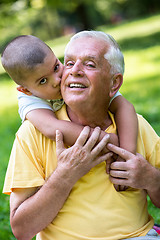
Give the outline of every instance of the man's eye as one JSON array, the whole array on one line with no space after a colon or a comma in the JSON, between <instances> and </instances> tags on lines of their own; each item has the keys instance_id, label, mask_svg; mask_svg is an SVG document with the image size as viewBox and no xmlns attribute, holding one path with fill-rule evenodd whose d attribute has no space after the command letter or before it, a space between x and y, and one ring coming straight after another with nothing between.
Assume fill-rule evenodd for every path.
<instances>
[{"instance_id":1,"label":"man's eye","mask_svg":"<svg viewBox=\"0 0 160 240\"><path fill-rule=\"evenodd\" d=\"M40 84L42 85L46 83L48 81L46 80L48 79L44 78L40 80Z\"/></svg>"},{"instance_id":2,"label":"man's eye","mask_svg":"<svg viewBox=\"0 0 160 240\"><path fill-rule=\"evenodd\" d=\"M86 64L90 67L93 68L96 67L92 64Z\"/></svg>"},{"instance_id":3,"label":"man's eye","mask_svg":"<svg viewBox=\"0 0 160 240\"><path fill-rule=\"evenodd\" d=\"M91 62L87 62L86 65L91 68L95 68L95 64Z\"/></svg>"},{"instance_id":4,"label":"man's eye","mask_svg":"<svg viewBox=\"0 0 160 240\"><path fill-rule=\"evenodd\" d=\"M69 61L65 63L65 66L70 67L74 65L74 62L70 61Z\"/></svg>"},{"instance_id":5,"label":"man's eye","mask_svg":"<svg viewBox=\"0 0 160 240\"><path fill-rule=\"evenodd\" d=\"M61 64L57 64L54 68L55 73L59 68L59 65Z\"/></svg>"}]
</instances>

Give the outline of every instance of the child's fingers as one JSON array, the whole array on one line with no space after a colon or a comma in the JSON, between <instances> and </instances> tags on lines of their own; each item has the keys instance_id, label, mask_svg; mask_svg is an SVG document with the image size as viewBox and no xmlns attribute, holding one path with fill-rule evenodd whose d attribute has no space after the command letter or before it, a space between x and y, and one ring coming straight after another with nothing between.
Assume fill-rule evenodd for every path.
<instances>
[{"instance_id":1,"label":"child's fingers","mask_svg":"<svg viewBox=\"0 0 160 240\"><path fill-rule=\"evenodd\" d=\"M90 127L89 126L85 126L81 132L75 143L76 144L82 146L85 144L89 136L90 131Z\"/></svg>"},{"instance_id":2,"label":"child's fingers","mask_svg":"<svg viewBox=\"0 0 160 240\"><path fill-rule=\"evenodd\" d=\"M63 152L65 148L64 149L63 135L59 130L56 130L56 151L57 155L59 155Z\"/></svg>"}]
</instances>

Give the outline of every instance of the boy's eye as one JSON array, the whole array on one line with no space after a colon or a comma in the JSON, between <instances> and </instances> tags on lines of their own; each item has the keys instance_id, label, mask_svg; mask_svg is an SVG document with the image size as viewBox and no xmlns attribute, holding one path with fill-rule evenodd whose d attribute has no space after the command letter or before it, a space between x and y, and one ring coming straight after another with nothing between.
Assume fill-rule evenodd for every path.
<instances>
[{"instance_id":1,"label":"boy's eye","mask_svg":"<svg viewBox=\"0 0 160 240\"><path fill-rule=\"evenodd\" d=\"M61 64L57 64L54 68L54 71L57 71L59 69L59 65Z\"/></svg>"},{"instance_id":2,"label":"boy's eye","mask_svg":"<svg viewBox=\"0 0 160 240\"><path fill-rule=\"evenodd\" d=\"M46 83L48 81L46 80L48 79L44 78L40 80L40 84L42 85Z\"/></svg>"}]
</instances>

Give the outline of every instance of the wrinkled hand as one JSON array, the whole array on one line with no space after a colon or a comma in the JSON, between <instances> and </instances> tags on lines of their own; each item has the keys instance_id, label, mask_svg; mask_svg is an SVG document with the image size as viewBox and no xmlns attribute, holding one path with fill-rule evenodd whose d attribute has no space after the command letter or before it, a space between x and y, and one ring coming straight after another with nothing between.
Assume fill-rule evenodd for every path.
<instances>
[{"instance_id":1,"label":"wrinkled hand","mask_svg":"<svg viewBox=\"0 0 160 240\"><path fill-rule=\"evenodd\" d=\"M107 160L108 159L112 156L112 152L106 153L102 153L102 151L106 146L106 145L109 141L109 136L105 135L103 139L98 143L97 144L101 131L99 127L96 127L90 137L89 138L90 128L88 127L84 127L84 128L73 146L67 149L64 146L63 137L62 133L58 130L56 132L56 150L58 161L57 168L61 171L63 171L70 175L74 180L75 182L79 179L84 175L90 171L90 169L102 162Z\"/></svg>"},{"instance_id":2,"label":"wrinkled hand","mask_svg":"<svg viewBox=\"0 0 160 240\"><path fill-rule=\"evenodd\" d=\"M147 160L143 158L143 156L137 153L136 155L133 154L119 147L115 146L111 144L108 144L107 146L109 150L115 153L125 160L125 162L113 162L110 167L110 179L112 183L118 185L129 186L133 188L141 189L145 189L149 188L151 182L152 176L152 171L151 171L153 167Z\"/></svg>"},{"instance_id":3,"label":"wrinkled hand","mask_svg":"<svg viewBox=\"0 0 160 240\"><path fill-rule=\"evenodd\" d=\"M127 186L114 184L114 189L115 187L116 191L123 191L127 190L128 187ZM119 155L116 160L118 162L123 162L126 160L122 159Z\"/></svg>"}]
</instances>

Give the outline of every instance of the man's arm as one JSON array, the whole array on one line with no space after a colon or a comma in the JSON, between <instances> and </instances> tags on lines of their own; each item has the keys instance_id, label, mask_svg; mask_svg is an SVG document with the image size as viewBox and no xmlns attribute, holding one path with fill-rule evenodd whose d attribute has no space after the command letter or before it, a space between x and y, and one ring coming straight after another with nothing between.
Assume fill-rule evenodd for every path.
<instances>
[{"instance_id":1,"label":"man's arm","mask_svg":"<svg viewBox=\"0 0 160 240\"><path fill-rule=\"evenodd\" d=\"M123 185L132 187L133 188L142 189L146 190L151 200L156 207L160 208L160 200L159 202L160 196L160 170L154 167L145 159L144 159L142 155L138 154L135 155L129 152L128 151L118 147L111 144L108 144L107 146L109 150L117 154L126 161L124 162L115 162L111 164L110 169L110 179L113 184Z\"/></svg>"},{"instance_id":2,"label":"man's arm","mask_svg":"<svg viewBox=\"0 0 160 240\"><path fill-rule=\"evenodd\" d=\"M64 204L74 184L84 175L92 168L98 164L110 158L112 154L110 153L100 155L101 151L103 150L108 142L109 138L107 134L96 146L96 144L99 138L101 132L100 128L96 128L92 134L89 138L90 129L89 127L85 127L78 138L75 144L71 148L65 149L64 147L62 134L58 131L56 135L56 139L57 153L58 162L57 167L50 177L40 189L33 188L27 189L20 189L14 190L11 195L10 202L10 208L11 212L10 217L11 222L12 230L17 239L26 240L30 240L37 233L42 230L52 222Z\"/></svg>"}]
</instances>

